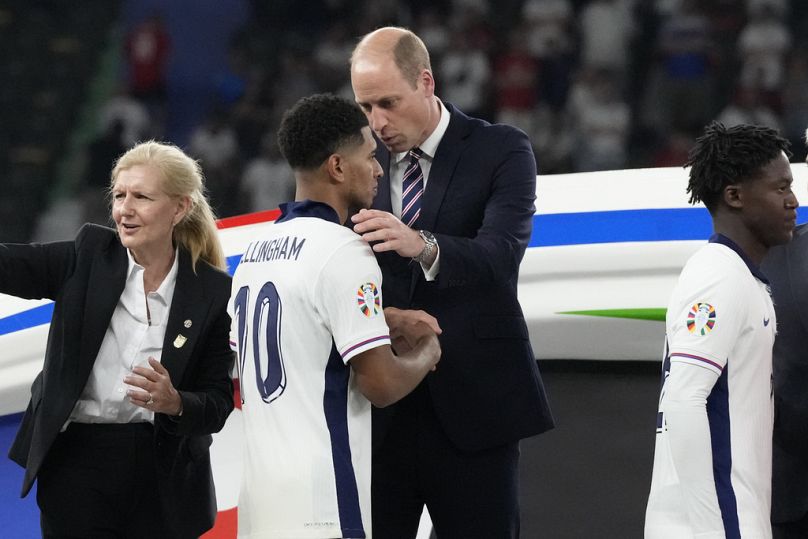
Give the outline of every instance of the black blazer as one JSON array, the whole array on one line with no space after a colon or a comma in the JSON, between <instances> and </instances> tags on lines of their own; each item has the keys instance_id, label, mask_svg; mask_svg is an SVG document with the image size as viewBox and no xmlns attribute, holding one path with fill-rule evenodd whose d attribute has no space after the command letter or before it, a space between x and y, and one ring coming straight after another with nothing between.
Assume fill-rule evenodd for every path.
<instances>
[{"instance_id":1,"label":"black blazer","mask_svg":"<svg viewBox=\"0 0 808 539\"><path fill-rule=\"evenodd\" d=\"M55 302L43 368L31 387L31 399L9 453L10 458L26 469L21 496L27 495L50 448L84 388L113 313L124 287L128 262L126 251L113 230L95 225L84 225L74 241L26 245L0 244L0 292L28 299L49 298ZM234 406L231 373L233 355L228 344L230 319L226 312L230 291L230 276L202 261L198 262L194 274L189 253L180 248L177 278L168 321L161 359L183 401L183 415L177 419L155 413L154 442L160 495L177 536L197 536L213 526L216 514L216 502L208 449L212 441L211 434L221 429ZM188 339L182 347L174 347L174 341L180 333ZM185 320L191 320L191 327L185 328Z\"/></svg>"},{"instance_id":2,"label":"black blazer","mask_svg":"<svg viewBox=\"0 0 808 539\"><path fill-rule=\"evenodd\" d=\"M803 224L797 228L792 241L788 244L771 249L763 263L762 269L770 281L777 319L777 333L774 344L773 385L775 408L775 419L773 445L772 520L777 523L799 520L808 513L808 225Z\"/></svg>"},{"instance_id":3,"label":"black blazer","mask_svg":"<svg viewBox=\"0 0 808 539\"><path fill-rule=\"evenodd\" d=\"M442 328L442 357L436 371L425 378L438 418L451 441L464 450L481 450L552 429L553 422L517 295L518 270L532 231L536 178L536 162L527 136L517 129L470 118L448 103L450 123L437 149L422 199L421 214L414 227L433 232L439 244L440 271L436 281L427 282L419 265L392 252L377 254L383 274L383 298L386 306L421 309L436 317ZM380 144L376 155L386 175L380 180L374 207L388 212L392 210L389 185L390 153ZM386 415L395 413L396 406L374 411L374 433L377 443L386 430Z\"/></svg>"}]
</instances>

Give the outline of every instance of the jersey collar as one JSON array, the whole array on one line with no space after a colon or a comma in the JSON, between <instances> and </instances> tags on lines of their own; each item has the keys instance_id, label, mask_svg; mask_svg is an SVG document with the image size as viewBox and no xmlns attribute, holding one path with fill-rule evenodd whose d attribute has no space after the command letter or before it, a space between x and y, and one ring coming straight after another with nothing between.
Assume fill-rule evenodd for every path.
<instances>
[{"instance_id":1,"label":"jersey collar","mask_svg":"<svg viewBox=\"0 0 808 539\"><path fill-rule=\"evenodd\" d=\"M709 243L718 243L726 246L735 251L744 262L754 277L767 285L771 284L761 270L759 266L754 263L743 251L740 246L728 237L719 233L715 233L709 239Z\"/></svg>"},{"instance_id":2,"label":"jersey collar","mask_svg":"<svg viewBox=\"0 0 808 539\"><path fill-rule=\"evenodd\" d=\"M280 204L281 216L274 222L279 223L288 221L298 217L310 217L323 219L340 225L338 213L333 208L326 204L321 202L305 199L307 200L289 202Z\"/></svg>"}]
</instances>

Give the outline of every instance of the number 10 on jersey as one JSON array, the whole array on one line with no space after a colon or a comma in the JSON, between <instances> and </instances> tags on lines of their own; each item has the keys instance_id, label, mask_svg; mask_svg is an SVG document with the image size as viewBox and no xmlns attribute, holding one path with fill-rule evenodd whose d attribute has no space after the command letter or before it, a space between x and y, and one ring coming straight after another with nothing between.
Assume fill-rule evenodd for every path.
<instances>
[{"instance_id":1,"label":"number 10 on jersey","mask_svg":"<svg viewBox=\"0 0 808 539\"><path fill-rule=\"evenodd\" d=\"M282 306L276 287L272 282L266 282L261 288L256 298L250 321L250 286L244 286L240 288L234 300L234 314L237 323L238 339L238 375L243 389L248 382L244 377L245 362L249 357L253 358L256 385L260 396L265 403L270 403L276 399L284 392L286 385L286 376L280 341ZM244 390L240 395L244 403Z\"/></svg>"}]
</instances>

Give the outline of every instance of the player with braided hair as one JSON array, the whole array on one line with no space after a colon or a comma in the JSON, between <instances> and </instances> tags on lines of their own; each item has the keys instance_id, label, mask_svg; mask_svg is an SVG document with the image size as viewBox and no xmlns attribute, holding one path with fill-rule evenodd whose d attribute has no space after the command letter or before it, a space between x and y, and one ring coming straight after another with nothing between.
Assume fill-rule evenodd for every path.
<instances>
[{"instance_id":1,"label":"player with braided hair","mask_svg":"<svg viewBox=\"0 0 808 539\"><path fill-rule=\"evenodd\" d=\"M790 158L789 142L772 129L766 127L749 125L740 125L727 128L717 121L707 125L704 133L690 153L686 167L691 167L687 192L691 195L689 201L692 205L702 201L708 209L713 210L724 186L749 178L763 166L783 152Z\"/></svg>"},{"instance_id":2,"label":"player with braided hair","mask_svg":"<svg viewBox=\"0 0 808 539\"><path fill-rule=\"evenodd\" d=\"M692 150L687 164L690 168L688 189L691 203L703 202L712 216L714 233L708 242L687 261L669 302L666 321L666 342L652 483L646 512L645 539L728 538L752 537L771 538L770 516L773 408L771 384L773 343L777 325L766 279L758 267L770 247L789 242L795 226L798 203L791 187L793 181L789 161L788 142L770 128L742 125L728 128L711 122Z\"/></svg>"}]
</instances>

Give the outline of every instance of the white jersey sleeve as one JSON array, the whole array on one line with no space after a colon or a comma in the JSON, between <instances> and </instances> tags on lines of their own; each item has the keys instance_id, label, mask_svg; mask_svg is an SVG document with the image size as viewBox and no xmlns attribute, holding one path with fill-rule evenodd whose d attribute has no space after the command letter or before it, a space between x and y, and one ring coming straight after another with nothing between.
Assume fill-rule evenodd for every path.
<instances>
[{"instance_id":1,"label":"white jersey sleeve","mask_svg":"<svg viewBox=\"0 0 808 539\"><path fill-rule=\"evenodd\" d=\"M707 398L718 377L712 370L683 362L672 363L665 390L665 403L664 410L673 467L681 485L685 505L684 509L694 536L701 538L724 538L724 529L714 481L710 429L706 407Z\"/></svg>"},{"instance_id":2,"label":"white jersey sleeve","mask_svg":"<svg viewBox=\"0 0 808 539\"><path fill-rule=\"evenodd\" d=\"M736 344L746 316L747 305L743 300L744 292L733 286L733 280L720 275L705 276L693 271L682 274L677 289L687 293L679 294L678 300L672 302L667 312L667 338L671 363L686 363L709 369L719 376L726 365L728 356Z\"/></svg>"},{"instance_id":3,"label":"white jersey sleeve","mask_svg":"<svg viewBox=\"0 0 808 539\"><path fill-rule=\"evenodd\" d=\"M389 331L383 314L382 295L382 280L381 271L369 246L358 237L338 248L324 265L315 290L316 303L323 312L322 318L328 326L342 360L346 363L354 356L364 351L390 343Z\"/></svg>"},{"instance_id":4,"label":"white jersey sleeve","mask_svg":"<svg viewBox=\"0 0 808 539\"><path fill-rule=\"evenodd\" d=\"M663 363L663 382L660 394L653 473L646 514L645 535L647 539L749 537L770 538L771 448L771 431L773 420L773 401L771 393L771 351L774 338L774 313L766 285L738 248L728 240L719 236L696 252L687 263L671 296L666 317L666 351Z\"/></svg>"},{"instance_id":5,"label":"white jersey sleeve","mask_svg":"<svg viewBox=\"0 0 808 539\"><path fill-rule=\"evenodd\" d=\"M695 538L724 538L724 527L714 480L710 428L707 410L707 399L727 364L728 358L737 344L746 314L743 296L733 285L733 280L718 275L705 277L697 272L684 272L681 278L667 316L668 348L670 367L663 389L662 410L667 430L672 468L681 487L684 512Z\"/></svg>"}]
</instances>

